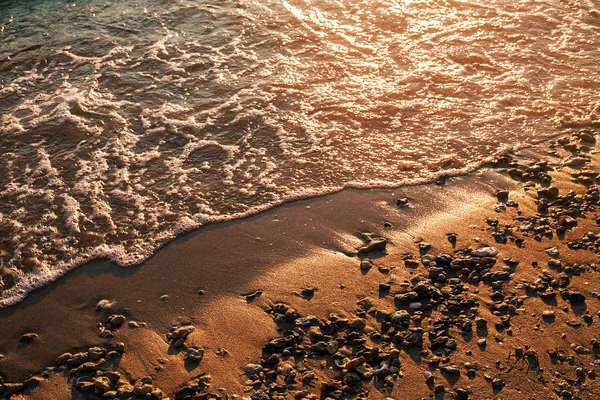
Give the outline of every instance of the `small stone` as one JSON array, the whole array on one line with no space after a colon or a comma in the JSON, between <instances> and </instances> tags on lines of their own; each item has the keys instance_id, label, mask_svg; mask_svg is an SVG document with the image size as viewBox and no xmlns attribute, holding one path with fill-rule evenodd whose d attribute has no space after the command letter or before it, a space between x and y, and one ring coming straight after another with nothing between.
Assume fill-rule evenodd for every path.
<instances>
[{"instance_id":1,"label":"small stone","mask_svg":"<svg viewBox=\"0 0 600 400\"><path fill-rule=\"evenodd\" d=\"M421 253L425 253L429 251L432 247L433 246L429 243L423 241L419 243L419 249Z\"/></svg>"},{"instance_id":2,"label":"small stone","mask_svg":"<svg viewBox=\"0 0 600 400\"><path fill-rule=\"evenodd\" d=\"M56 363L57 365L61 365L65 364L68 360L72 358L72 354L70 353L64 353L56 359Z\"/></svg>"},{"instance_id":3,"label":"small stone","mask_svg":"<svg viewBox=\"0 0 600 400\"><path fill-rule=\"evenodd\" d=\"M366 260L363 260L365 261L361 261L360 266L361 271L367 271L372 268L372 264L370 261Z\"/></svg>"},{"instance_id":4,"label":"small stone","mask_svg":"<svg viewBox=\"0 0 600 400\"><path fill-rule=\"evenodd\" d=\"M108 378L103 376L95 378L93 380L94 387L97 393L103 393L111 390L112 388L112 384Z\"/></svg>"},{"instance_id":5,"label":"small stone","mask_svg":"<svg viewBox=\"0 0 600 400\"><path fill-rule=\"evenodd\" d=\"M303 385L310 385L312 381L313 381L315 376L314 372L310 371L307 371L303 373L301 377L301 381Z\"/></svg>"},{"instance_id":6,"label":"small stone","mask_svg":"<svg viewBox=\"0 0 600 400\"><path fill-rule=\"evenodd\" d=\"M558 258L561 256L557 247L553 247L545 250L546 254L553 258Z\"/></svg>"},{"instance_id":7,"label":"small stone","mask_svg":"<svg viewBox=\"0 0 600 400\"><path fill-rule=\"evenodd\" d=\"M369 243L358 250L358 255L366 255L370 253L377 252L385 252L388 241L387 239L380 237L372 238Z\"/></svg>"},{"instance_id":8,"label":"small stone","mask_svg":"<svg viewBox=\"0 0 600 400\"><path fill-rule=\"evenodd\" d=\"M408 206L409 202L410 201L406 198L399 198L401 199L397 199L396 204L398 208L403 208Z\"/></svg>"},{"instance_id":9,"label":"small stone","mask_svg":"<svg viewBox=\"0 0 600 400\"><path fill-rule=\"evenodd\" d=\"M125 384L118 387L117 392L118 396L122 398L128 398L132 396L133 395L134 387L129 384Z\"/></svg>"},{"instance_id":10,"label":"small stone","mask_svg":"<svg viewBox=\"0 0 600 400\"><path fill-rule=\"evenodd\" d=\"M88 350L88 355L90 360L95 361L96 361L102 357L103 357L106 351L104 348L97 347L93 347Z\"/></svg>"},{"instance_id":11,"label":"small stone","mask_svg":"<svg viewBox=\"0 0 600 400\"><path fill-rule=\"evenodd\" d=\"M186 358L194 362L200 362L203 358L204 354L204 350L200 348L192 346L188 348L186 354Z\"/></svg>"},{"instance_id":12,"label":"small stone","mask_svg":"<svg viewBox=\"0 0 600 400\"><path fill-rule=\"evenodd\" d=\"M445 366L440 369L443 372L450 375L458 375L460 374L460 370L457 366L453 365L451 366Z\"/></svg>"},{"instance_id":13,"label":"small stone","mask_svg":"<svg viewBox=\"0 0 600 400\"><path fill-rule=\"evenodd\" d=\"M111 315L108 319L108 323L113 327L118 327L122 326L125 322L126 321L126 317L122 315L118 314L114 314L116 315Z\"/></svg>"},{"instance_id":14,"label":"small stone","mask_svg":"<svg viewBox=\"0 0 600 400\"><path fill-rule=\"evenodd\" d=\"M145 326L145 324L137 322L138 321L128 321L128 327L131 329L135 329L139 328L143 326Z\"/></svg>"},{"instance_id":15,"label":"small stone","mask_svg":"<svg viewBox=\"0 0 600 400\"><path fill-rule=\"evenodd\" d=\"M572 303L584 303L586 299L584 295L578 292L569 292L568 296L568 300Z\"/></svg>"},{"instance_id":16,"label":"small stone","mask_svg":"<svg viewBox=\"0 0 600 400\"><path fill-rule=\"evenodd\" d=\"M429 385L432 385L434 383L435 377L431 372L427 371L425 374L426 383Z\"/></svg>"},{"instance_id":17,"label":"small stone","mask_svg":"<svg viewBox=\"0 0 600 400\"><path fill-rule=\"evenodd\" d=\"M495 389L499 389L505 386L505 382L502 379L498 378L494 378L492 381L492 385Z\"/></svg>"},{"instance_id":18,"label":"small stone","mask_svg":"<svg viewBox=\"0 0 600 400\"><path fill-rule=\"evenodd\" d=\"M327 343L327 349L328 353L332 355L336 353L339 349L339 345L338 341L334 340L333 340Z\"/></svg>"},{"instance_id":19,"label":"small stone","mask_svg":"<svg viewBox=\"0 0 600 400\"><path fill-rule=\"evenodd\" d=\"M457 400L468 400L469 398L469 393L467 390L460 388L458 388L454 391L456 392Z\"/></svg>"},{"instance_id":20,"label":"small stone","mask_svg":"<svg viewBox=\"0 0 600 400\"><path fill-rule=\"evenodd\" d=\"M548 265L550 268L557 269L562 269L562 265L561 260L552 258L548 261Z\"/></svg>"},{"instance_id":21,"label":"small stone","mask_svg":"<svg viewBox=\"0 0 600 400\"><path fill-rule=\"evenodd\" d=\"M518 348L515 348L515 356L519 359L523 357L524 353L524 349L520 347L516 347Z\"/></svg>"},{"instance_id":22,"label":"small stone","mask_svg":"<svg viewBox=\"0 0 600 400\"><path fill-rule=\"evenodd\" d=\"M116 302L105 299L103 299L98 302L96 306L96 312L104 312L109 310L113 307Z\"/></svg>"},{"instance_id":23,"label":"small stone","mask_svg":"<svg viewBox=\"0 0 600 400\"><path fill-rule=\"evenodd\" d=\"M38 335L34 333L26 333L20 337L19 342L25 344L29 344L36 340L38 337Z\"/></svg>"},{"instance_id":24,"label":"small stone","mask_svg":"<svg viewBox=\"0 0 600 400\"><path fill-rule=\"evenodd\" d=\"M9 399L14 394L18 393L23 390L24 386L23 384L19 383L5 383L2 385L0 385L0 393L3 397L3 399L5 398Z\"/></svg>"},{"instance_id":25,"label":"small stone","mask_svg":"<svg viewBox=\"0 0 600 400\"><path fill-rule=\"evenodd\" d=\"M244 368L246 375L251 376L255 376L259 374L263 369L264 368L260 365L256 364L249 363L251 364L247 364Z\"/></svg>"},{"instance_id":26,"label":"small stone","mask_svg":"<svg viewBox=\"0 0 600 400\"><path fill-rule=\"evenodd\" d=\"M148 400L162 400L163 398L163 394L161 390L157 388L155 388L147 397Z\"/></svg>"},{"instance_id":27,"label":"small stone","mask_svg":"<svg viewBox=\"0 0 600 400\"><path fill-rule=\"evenodd\" d=\"M67 365L71 367L75 367L80 365L88 361L89 357L88 353L81 352L79 353L73 354L70 358L66 360ZM68 354L67 352L65 355Z\"/></svg>"},{"instance_id":28,"label":"small stone","mask_svg":"<svg viewBox=\"0 0 600 400\"><path fill-rule=\"evenodd\" d=\"M366 320L362 318L356 318L351 321L350 322L350 327L355 330L359 331L363 331L365 329L366 325Z\"/></svg>"},{"instance_id":29,"label":"small stone","mask_svg":"<svg viewBox=\"0 0 600 400\"><path fill-rule=\"evenodd\" d=\"M153 391L153 387L149 384L141 384L135 383L133 392L134 396L137 396L144 397L149 394Z\"/></svg>"},{"instance_id":30,"label":"small stone","mask_svg":"<svg viewBox=\"0 0 600 400\"><path fill-rule=\"evenodd\" d=\"M509 192L506 190L499 190L496 194L498 201L505 203L508 201L509 196Z\"/></svg>"},{"instance_id":31,"label":"small stone","mask_svg":"<svg viewBox=\"0 0 600 400\"><path fill-rule=\"evenodd\" d=\"M191 333L195 331L195 327L191 325L185 325L174 329L166 335L169 340L170 340L174 347L180 347L186 339Z\"/></svg>"},{"instance_id":32,"label":"small stone","mask_svg":"<svg viewBox=\"0 0 600 400\"><path fill-rule=\"evenodd\" d=\"M75 369L72 371L76 374L86 374L94 372L98 369L98 364L93 362L85 362Z\"/></svg>"},{"instance_id":33,"label":"small stone","mask_svg":"<svg viewBox=\"0 0 600 400\"><path fill-rule=\"evenodd\" d=\"M550 310L544 310L542 314L542 318L550 320L555 318L555 314L554 311Z\"/></svg>"},{"instance_id":34,"label":"small stone","mask_svg":"<svg viewBox=\"0 0 600 400\"><path fill-rule=\"evenodd\" d=\"M301 292L303 296L313 296L315 292L315 288L313 287L306 287L308 288L303 288Z\"/></svg>"},{"instance_id":35,"label":"small stone","mask_svg":"<svg viewBox=\"0 0 600 400\"><path fill-rule=\"evenodd\" d=\"M124 353L125 351L125 344L123 342L119 342L115 344L114 351L118 352L119 353Z\"/></svg>"},{"instance_id":36,"label":"small stone","mask_svg":"<svg viewBox=\"0 0 600 400\"><path fill-rule=\"evenodd\" d=\"M43 378L38 376L32 376L23 382L23 386L26 388L30 388L38 386L39 384L43 382Z\"/></svg>"},{"instance_id":37,"label":"small stone","mask_svg":"<svg viewBox=\"0 0 600 400\"><path fill-rule=\"evenodd\" d=\"M102 374L105 376L113 383L117 383L119 380L121 376L119 373L112 371L106 371Z\"/></svg>"}]
</instances>

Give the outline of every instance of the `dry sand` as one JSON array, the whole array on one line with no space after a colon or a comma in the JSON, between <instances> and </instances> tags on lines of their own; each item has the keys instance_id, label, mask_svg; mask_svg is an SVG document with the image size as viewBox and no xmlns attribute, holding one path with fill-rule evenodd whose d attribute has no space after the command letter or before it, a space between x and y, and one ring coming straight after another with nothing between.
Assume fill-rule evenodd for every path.
<instances>
[{"instance_id":1,"label":"dry sand","mask_svg":"<svg viewBox=\"0 0 600 400\"><path fill-rule=\"evenodd\" d=\"M195 398L328 398L417 399L424 398L517 399L600 398L598 381L600 349L592 344L597 339L600 304L595 240L591 240L591 249L571 250L567 243L581 239L589 231L597 232L597 199L585 199L590 184L573 183L573 173L585 168L600 172L600 159L585 142L573 135L569 146L523 151L515 157L520 170L542 158L550 163L552 183L564 196L571 190L584 194L582 203L572 195L550 210L548 228L539 216L533 225L543 237L548 229L553 238L537 237L519 217L535 217L540 200L536 189L550 186L538 164L526 179L511 180L506 168L485 168L471 175L451 179L443 185L424 185L393 190L345 191L331 196L293 203L244 220L210 226L176 240L138 268L123 269L109 263L97 262L81 267L44 290L33 293L20 305L0 311L0 373L5 385L0 387L0 397L41 399L110 398L116 388L135 384L144 393L142 378L148 377L148 397L185 399L185 390L199 392ZM500 251L491 261L492 271L507 272L475 283L470 275L439 263L440 254L480 262L470 251L490 246ZM84 352L95 346L111 351L119 344L124 343L125 353L100 354L89 370L55 363L60 354ZM302 339L272 358L262 347L272 339L289 336L295 326ZM387 239L386 252L355 253L369 242L366 233ZM190 325L196 329L176 348L168 337L171 328ZM390 327L390 317L399 309L407 309L412 318L409 326ZM592 160L573 169L560 164L577 152ZM354 327L325 332L331 325L331 314L354 323ZM194 346L205 351L200 363L185 359L186 349ZM553 217L579 207L576 226ZM498 201L495 194L506 189L518 208ZM106 327L111 315L123 315L127 321L120 327ZM552 264L545 250L557 246L561 265ZM297 316L314 316L321 329L302 324ZM416 300L404 301L403 294L424 289ZM319 342L337 342L333 357ZM245 365L259 364L260 374L245 373ZM103 298L113 303L106 311L95 310ZM422 344L410 344L409 333L422 335ZM449 280L436 278L434 260ZM372 373L387 362L388 367L401 363L400 367ZM477 328L475 317L487 321L487 328ZM555 300L538 296L543 292L556 292ZM408 207L397 207L399 198L408 198ZM194 377L211 383L204 391ZM380 357L368 358L374 348L380 348ZM313 374L315 378L306 386L300 381ZM470 334L463 330L467 321L473 322ZM544 311L554 312L554 318L541 318ZM422 309L410 309L410 303L421 302ZM447 233L455 233L456 243L449 242ZM550 279L538 281L546 269ZM27 332L38 335L25 343ZM380 290L380 284L389 285L389 293ZM559 224L570 226L563 236ZM405 262L409 253L415 263ZM279 317L288 308L295 310ZM524 183L531 179L537 186Z\"/></svg>"}]
</instances>

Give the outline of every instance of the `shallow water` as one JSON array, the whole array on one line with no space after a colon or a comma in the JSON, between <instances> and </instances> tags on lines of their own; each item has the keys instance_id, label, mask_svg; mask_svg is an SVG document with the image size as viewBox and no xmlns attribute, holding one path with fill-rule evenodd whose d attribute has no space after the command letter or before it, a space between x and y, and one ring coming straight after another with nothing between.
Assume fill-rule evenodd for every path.
<instances>
[{"instance_id":1,"label":"shallow water","mask_svg":"<svg viewBox=\"0 0 600 400\"><path fill-rule=\"evenodd\" d=\"M0 275L0 307L18 301L25 293L89 259L106 256L123 265L139 264L173 236L207 223L245 216L290 200L332 192L347 187L386 187L431 180L440 174L454 174L474 169L491 156L510 148L542 142L563 132L565 126L594 126L600 122L600 1L539 1L488 0L484 1L252 0L140 0L135 2L15 0L0 2Z\"/></svg>"}]
</instances>

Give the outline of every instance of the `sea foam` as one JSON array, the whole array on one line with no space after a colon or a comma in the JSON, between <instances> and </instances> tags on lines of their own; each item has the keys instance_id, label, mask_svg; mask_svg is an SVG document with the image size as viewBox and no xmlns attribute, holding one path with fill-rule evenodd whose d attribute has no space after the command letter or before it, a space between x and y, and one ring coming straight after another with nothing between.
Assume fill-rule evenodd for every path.
<instances>
[{"instance_id":1,"label":"sea foam","mask_svg":"<svg viewBox=\"0 0 600 400\"><path fill-rule=\"evenodd\" d=\"M590 3L559 5L494 0L486 3L430 1L366 1L287 0L283 1L159 2L151 0L109 3L92 0L79 4L3 2L0 6L0 287L0 307L16 303L34 288L42 287L74 267L99 258L127 266L140 264L171 239L208 224L242 218L290 201L329 194L348 188L388 188L432 182L441 177L473 172L494 157L509 150L544 143L572 128L600 127L600 75L598 10Z\"/></svg>"}]
</instances>

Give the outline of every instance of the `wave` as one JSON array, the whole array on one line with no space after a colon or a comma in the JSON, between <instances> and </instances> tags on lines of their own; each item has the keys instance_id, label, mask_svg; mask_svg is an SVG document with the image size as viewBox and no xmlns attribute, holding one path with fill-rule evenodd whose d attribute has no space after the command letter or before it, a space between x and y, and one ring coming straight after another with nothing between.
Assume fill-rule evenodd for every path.
<instances>
[{"instance_id":1,"label":"wave","mask_svg":"<svg viewBox=\"0 0 600 400\"><path fill-rule=\"evenodd\" d=\"M469 174L503 151L545 142L571 128L597 129L600 118L599 28L593 4L538 5L496 0L487 3L431 1L399 3L393 0L340 2L296 0L264 1L155 1L105 3L88 0L77 5L54 2L4 2L0 19L0 234L0 307L12 304L76 266L95 259L109 259L123 266L137 265L174 237L207 224L245 217L293 200L325 195L349 188L389 188L431 182L441 175Z\"/></svg>"}]
</instances>

